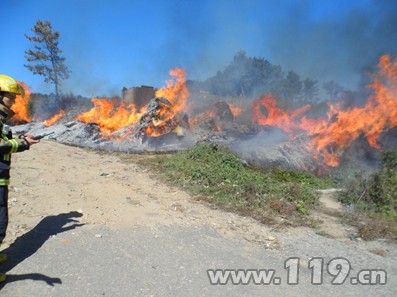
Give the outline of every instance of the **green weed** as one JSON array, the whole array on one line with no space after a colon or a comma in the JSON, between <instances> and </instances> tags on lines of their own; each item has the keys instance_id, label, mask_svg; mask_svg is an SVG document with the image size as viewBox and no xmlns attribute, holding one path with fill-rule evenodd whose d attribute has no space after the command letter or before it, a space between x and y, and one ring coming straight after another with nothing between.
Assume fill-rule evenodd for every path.
<instances>
[{"instance_id":1,"label":"green weed","mask_svg":"<svg viewBox=\"0 0 397 297\"><path fill-rule=\"evenodd\" d=\"M216 205L251 215L263 221L277 221L270 217L276 215L292 221L299 217L305 216L318 202L318 194L314 191L326 183L312 174L286 171L265 171L257 168L245 167L238 156L224 147L216 144L208 145L198 145L191 149L171 156L160 156L144 163L160 171L167 180L182 187Z\"/></svg>"}]
</instances>

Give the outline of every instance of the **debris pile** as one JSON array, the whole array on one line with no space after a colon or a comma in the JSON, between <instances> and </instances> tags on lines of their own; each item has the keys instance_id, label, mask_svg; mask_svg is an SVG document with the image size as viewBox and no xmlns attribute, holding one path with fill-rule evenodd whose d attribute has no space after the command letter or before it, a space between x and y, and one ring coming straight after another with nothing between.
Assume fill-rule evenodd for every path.
<instances>
[{"instance_id":1,"label":"debris pile","mask_svg":"<svg viewBox=\"0 0 397 297\"><path fill-rule=\"evenodd\" d=\"M173 105L165 98L162 97L158 98L154 98L149 102L145 113L142 115L133 129L135 132L135 137L143 139L147 139L148 135L152 137L156 137L167 134L173 132L179 137L183 137L184 135L185 128L189 128L189 123L187 114L180 113L173 117L170 117L171 112Z\"/></svg>"},{"instance_id":2,"label":"debris pile","mask_svg":"<svg viewBox=\"0 0 397 297\"><path fill-rule=\"evenodd\" d=\"M290 109L279 106L279 98L272 94L265 94L249 100L241 98L228 99L223 97L215 102L202 103L199 92L194 102L188 102L189 92L186 86L186 73L181 69L175 69L169 72L173 78L167 83L167 87L157 90L153 99L146 105L139 108L122 100L105 98L92 98L93 107L79 114L71 121L66 112L61 111L44 123L35 121L14 127L14 132L37 134L53 133L49 138L64 143L98 149L132 152L157 151L178 151L191 147L198 143L219 143L232 149L249 162L262 167L277 166L313 172L319 172L336 166L350 158L372 160L379 159L380 149L395 148L397 141L397 78L397 59L393 60L388 56L382 56L378 64L379 72L372 76L373 82L367 86L370 90L366 103L359 106L344 107L340 104L327 104L327 114L309 115L313 107L309 104Z\"/></svg>"}]
</instances>

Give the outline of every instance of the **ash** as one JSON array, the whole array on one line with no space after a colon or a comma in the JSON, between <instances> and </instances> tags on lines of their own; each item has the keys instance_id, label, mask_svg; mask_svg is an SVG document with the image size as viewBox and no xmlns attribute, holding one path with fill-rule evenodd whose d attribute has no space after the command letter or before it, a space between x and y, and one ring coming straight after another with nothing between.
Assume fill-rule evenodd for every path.
<instances>
[{"instance_id":1,"label":"ash","mask_svg":"<svg viewBox=\"0 0 397 297\"><path fill-rule=\"evenodd\" d=\"M33 122L12 127L13 132L17 134L29 134L36 135L54 132L43 139L50 140L69 145L90 148L103 151L118 151L127 153L164 152L175 152L188 149L198 144L214 143L224 145L239 155L245 164L263 167L280 167L295 170L301 170L315 172L321 164L313 158L312 153L308 151L303 140L292 142L286 134L279 130L262 131L258 133L246 133L246 129L242 132L232 129L220 132L212 131L202 127L197 127L193 130L185 128L182 137L176 133L172 132L156 137L136 137L135 133L125 134L129 131L135 131L133 127L126 128L109 135L103 135L98 125L94 123L84 123L77 121L71 121L64 123L58 123L49 127L45 127L43 122Z\"/></svg>"}]
</instances>

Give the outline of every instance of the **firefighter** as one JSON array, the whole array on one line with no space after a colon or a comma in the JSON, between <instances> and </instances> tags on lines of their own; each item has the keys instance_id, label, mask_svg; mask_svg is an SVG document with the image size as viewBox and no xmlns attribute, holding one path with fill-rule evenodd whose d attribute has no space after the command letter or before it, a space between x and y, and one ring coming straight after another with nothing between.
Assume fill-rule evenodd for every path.
<instances>
[{"instance_id":1,"label":"firefighter","mask_svg":"<svg viewBox=\"0 0 397 297\"><path fill-rule=\"evenodd\" d=\"M18 138L13 138L10 128L6 123L14 114L11 108L15 101L17 95L24 96L24 88L12 78L5 75L0 75L0 130L1 134L0 141L0 246L5 237L8 223L8 188L10 177L11 154L28 150L31 145L40 142L31 138L34 136L29 135L25 135ZM1 264L7 261L7 255L0 253L0 264ZM0 273L0 282L4 282L6 277L5 274Z\"/></svg>"}]
</instances>

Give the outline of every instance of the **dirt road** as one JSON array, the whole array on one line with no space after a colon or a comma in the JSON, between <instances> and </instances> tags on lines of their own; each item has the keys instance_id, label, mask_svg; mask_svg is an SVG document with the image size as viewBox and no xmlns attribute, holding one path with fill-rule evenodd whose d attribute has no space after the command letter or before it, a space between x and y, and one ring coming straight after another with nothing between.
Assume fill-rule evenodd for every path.
<instances>
[{"instance_id":1,"label":"dirt road","mask_svg":"<svg viewBox=\"0 0 397 297\"><path fill-rule=\"evenodd\" d=\"M345 238L338 240L318 235L313 229L299 228L276 231L251 219L214 209L197 202L185 192L163 184L151 176L147 170L132 163L123 163L116 154L103 154L54 142L43 141L29 151L13 155L12 181L9 200L10 212L10 221L7 239L2 247L10 256L8 263L2 266L2 271L7 271L8 281L1 288L1 296L211 296L325 296L393 296L397 289L396 276L397 246L381 242L354 242ZM210 285L207 269L275 269L280 279L280 285ZM349 278L343 286L330 284L331 276L325 269L323 286L310 284L312 270L308 269L308 263L312 257L323 257L326 264L336 257L345 257L352 266ZM387 277L387 284L370 286L350 284L350 276L354 276L362 269L383 269ZM287 271L283 263L290 257L299 257L299 286L287 285ZM383 251L382 256L373 251Z\"/></svg>"}]
</instances>

